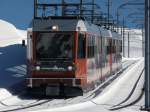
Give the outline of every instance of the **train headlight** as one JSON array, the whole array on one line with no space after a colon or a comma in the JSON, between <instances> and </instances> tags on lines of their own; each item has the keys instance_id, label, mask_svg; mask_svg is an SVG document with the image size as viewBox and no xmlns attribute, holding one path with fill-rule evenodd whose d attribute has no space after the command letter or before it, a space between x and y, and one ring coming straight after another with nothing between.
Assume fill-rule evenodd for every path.
<instances>
[{"instance_id":1,"label":"train headlight","mask_svg":"<svg viewBox=\"0 0 150 112\"><path fill-rule=\"evenodd\" d=\"M68 66L68 70L71 71L73 70L73 67L72 66Z\"/></svg>"},{"instance_id":2,"label":"train headlight","mask_svg":"<svg viewBox=\"0 0 150 112\"><path fill-rule=\"evenodd\" d=\"M52 26L52 30L57 31L59 30L58 26L56 25L54 26Z\"/></svg>"},{"instance_id":3,"label":"train headlight","mask_svg":"<svg viewBox=\"0 0 150 112\"><path fill-rule=\"evenodd\" d=\"M39 71L40 70L40 66L36 66L36 70Z\"/></svg>"}]
</instances>

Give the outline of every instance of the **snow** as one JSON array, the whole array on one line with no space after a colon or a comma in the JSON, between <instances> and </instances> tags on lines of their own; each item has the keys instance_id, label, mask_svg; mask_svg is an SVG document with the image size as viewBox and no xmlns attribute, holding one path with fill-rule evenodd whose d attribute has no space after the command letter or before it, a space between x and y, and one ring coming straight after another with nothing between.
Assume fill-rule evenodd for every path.
<instances>
[{"instance_id":1,"label":"snow","mask_svg":"<svg viewBox=\"0 0 150 112\"><path fill-rule=\"evenodd\" d=\"M27 31L25 30L16 29L17 33L22 39L26 39L27 37Z\"/></svg>"},{"instance_id":2,"label":"snow","mask_svg":"<svg viewBox=\"0 0 150 112\"><path fill-rule=\"evenodd\" d=\"M22 39L26 39L26 31L21 30L17 29L14 25L3 20L0 20L0 56L0 99L4 99L7 97L13 96L12 95L8 89L10 87L15 84L24 79L26 72L26 65L25 67L26 59L26 48L24 47L22 47L21 43Z\"/></svg>"},{"instance_id":3,"label":"snow","mask_svg":"<svg viewBox=\"0 0 150 112\"><path fill-rule=\"evenodd\" d=\"M134 61L139 60L142 58L140 57L134 58L130 58L122 57L122 63L123 61L127 61L136 60Z\"/></svg>"},{"instance_id":4,"label":"snow","mask_svg":"<svg viewBox=\"0 0 150 112\"><path fill-rule=\"evenodd\" d=\"M13 95L4 88L3 88L1 89L0 90L0 97L1 95L0 100L3 100L7 98L12 96Z\"/></svg>"},{"instance_id":5,"label":"snow","mask_svg":"<svg viewBox=\"0 0 150 112\"><path fill-rule=\"evenodd\" d=\"M20 44L24 38L25 41L27 36L27 32L26 31L17 29L15 26L10 23L3 20L0 20L0 27L1 25L0 30L0 41L1 39L0 43L0 47L2 47L14 44Z\"/></svg>"}]
</instances>

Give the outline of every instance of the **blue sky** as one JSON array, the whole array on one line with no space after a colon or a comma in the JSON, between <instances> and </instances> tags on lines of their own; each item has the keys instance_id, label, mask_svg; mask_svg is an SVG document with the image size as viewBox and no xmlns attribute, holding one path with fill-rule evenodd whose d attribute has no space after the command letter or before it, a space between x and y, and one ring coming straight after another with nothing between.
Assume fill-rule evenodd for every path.
<instances>
[{"instance_id":1,"label":"blue sky","mask_svg":"<svg viewBox=\"0 0 150 112\"><path fill-rule=\"evenodd\" d=\"M18 28L22 29L26 29L29 25L33 17L33 0L0 0L0 19L2 19L12 23L13 24ZM112 15L115 15L116 8L123 3L129 1L134 1L132 0L112 0ZM107 10L106 4L107 0L96 0L99 5L101 6L101 10L104 12L108 11ZM137 12L132 10L135 10L135 7L130 7L128 8L124 11L122 11L122 15L126 15L130 13L131 11L133 12ZM130 26L132 26L131 22L129 25ZM136 0L139 1L143 1L141 0ZM54 0L56 1L58 0ZM75 1L77 0L73 0Z\"/></svg>"},{"instance_id":2,"label":"blue sky","mask_svg":"<svg viewBox=\"0 0 150 112\"><path fill-rule=\"evenodd\" d=\"M27 28L29 24L32 19L33 15L33 0L0 0L0 19L2 19L10 22L16 26L16 27L21 29L25 29Z\"/></svg>"}]
</instances>

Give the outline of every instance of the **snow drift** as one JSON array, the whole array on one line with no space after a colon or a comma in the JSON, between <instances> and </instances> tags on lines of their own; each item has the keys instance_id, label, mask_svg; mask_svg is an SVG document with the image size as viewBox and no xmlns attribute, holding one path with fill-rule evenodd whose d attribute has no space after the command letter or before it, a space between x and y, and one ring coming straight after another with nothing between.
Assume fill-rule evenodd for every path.
<instances>
[{"instance_id":1,"label":"snow drift","mask_svg":"<svg viewBox=\"0 0 150 112\"><path fill-rule=\"evenodd\" d=\"M10 23L3 20L0 20L0 41L1 39L0 43L0 47L7 46L8 45L21 43L21 42L24 38L26 41L27 33L26 31L17 29L14 25Z\"/></svg>"}]
</instances>

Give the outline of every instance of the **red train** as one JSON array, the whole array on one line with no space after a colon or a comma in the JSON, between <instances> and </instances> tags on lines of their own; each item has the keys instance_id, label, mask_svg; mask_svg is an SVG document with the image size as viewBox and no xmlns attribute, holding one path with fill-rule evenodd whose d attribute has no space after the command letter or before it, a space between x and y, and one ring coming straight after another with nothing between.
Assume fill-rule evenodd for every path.
<instances>
[{"instance_id":1,"label":"red train","mask_svg":"<svg viewBox=\"0 0 150 112\"><path fill-rule=\"evenodd\" d=\"M28 76L27 81L27 85L30 91L37 93L39 92L43 94L50 95L70 94L71 95L78 91L77 93L83 93L84 90L88 90L94 87L104 81L109 76L115 73L122 66L121 62L122 58L121 53L122 55L122 43L121 36L115 32L110 31L103 28L87 22L84 19L75 17L53 17L49 18L41 19L36 17L33 21L33 29L28 29L27 46L27 60L28 58L27 72Z\"/></svg>"}]
</instances>

